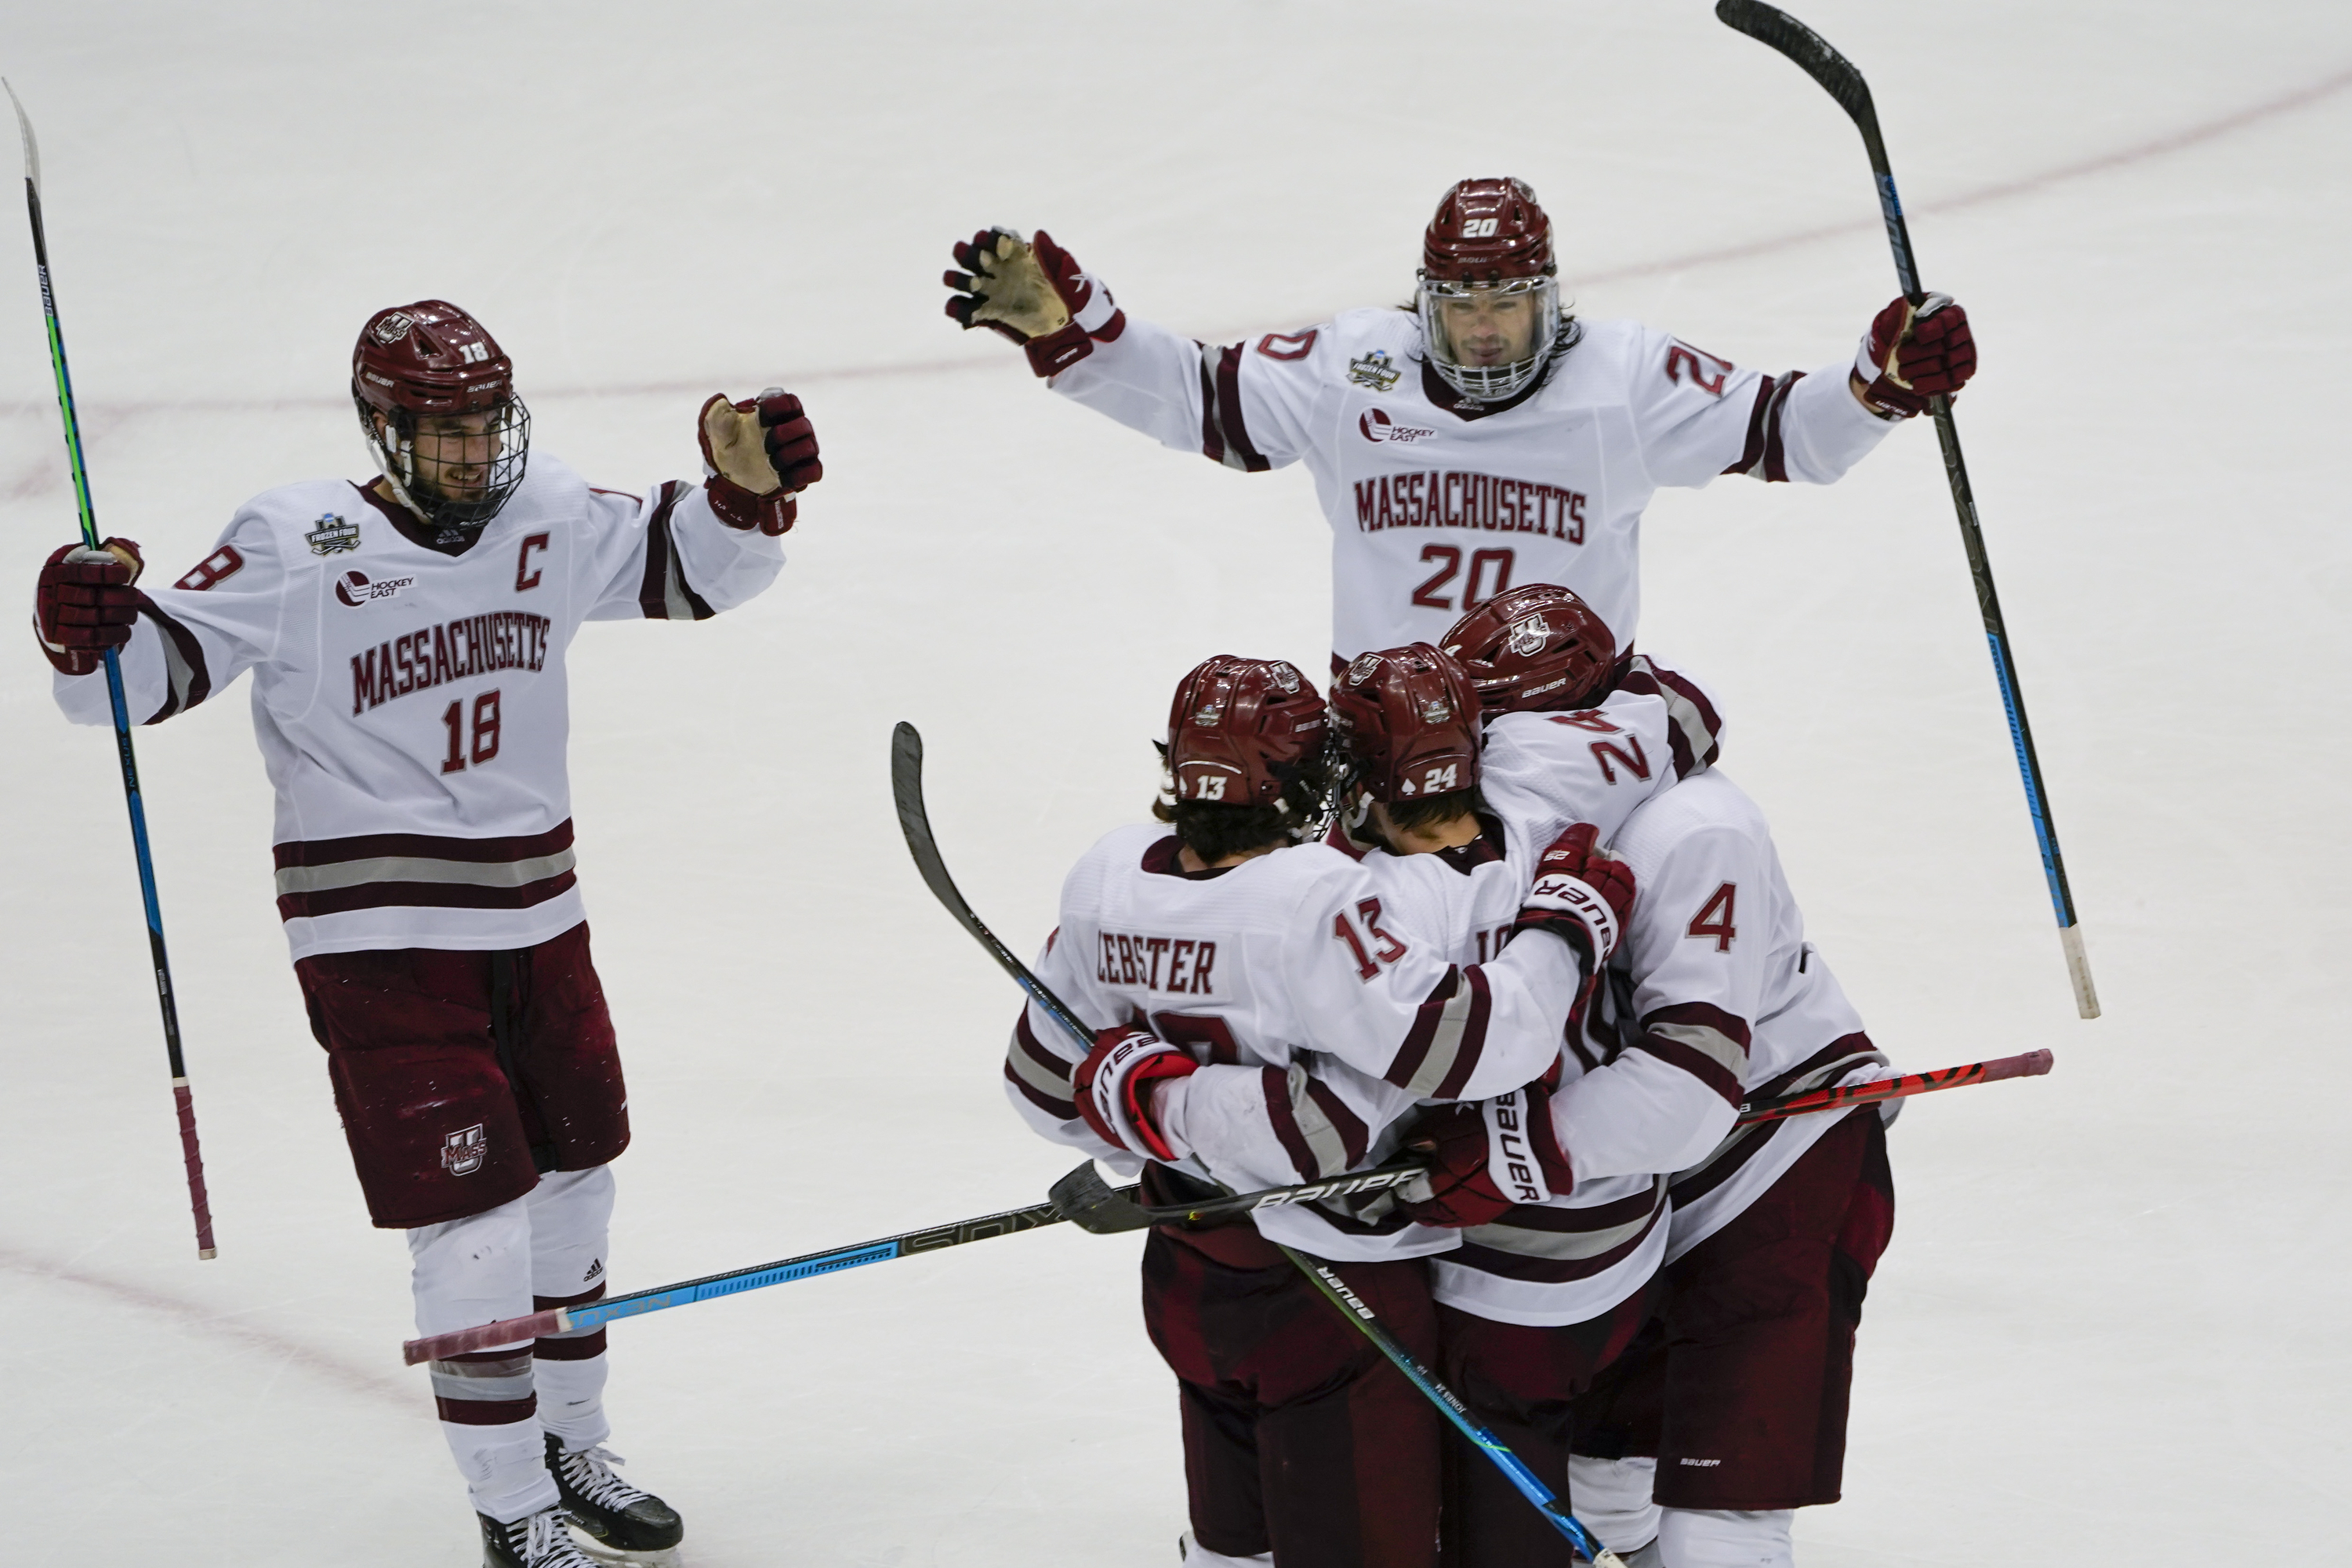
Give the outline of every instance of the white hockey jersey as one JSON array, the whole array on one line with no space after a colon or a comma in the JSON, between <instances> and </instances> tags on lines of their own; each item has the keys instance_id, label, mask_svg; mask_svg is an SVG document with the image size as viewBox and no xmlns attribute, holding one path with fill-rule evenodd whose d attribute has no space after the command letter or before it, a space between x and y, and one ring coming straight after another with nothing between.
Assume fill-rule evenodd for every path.
<instances>
[{"instance_id":1,"label":"white hockey jersey","mask_svg":"<svg viewBox=\"0 0 2352 1568\"><path fill-rule=\"evenodd\" d=\"M1624 1064L1642 1057L1677 1066L1720 1098L1725 1128L1742 1100L1882 1078L1891 1070L1819 953L1805 940L1801 914L1786 883L1763 815L1749 797L1721 772L1710 772L1650 801L1634 813L1612 846L1638 878L1637 904L1610 969L1609 1005L1588 1013L1588 1027L1571 1047L1587 1065ZM1674 1173L1669 1262L1741 1213L1839 1120L1840 1113L1820 1113L1740 1128ZM1644 1107L1629 1079L1592 1070L1567 1083L1554 1099L1555 1118L1580 1172L1643 1169L1657 1153L1635 1133Z\"/></svg>"},{"instance_id":2,"label":"white hockey jersey","mask_svg":"<svg viewBox=\"0 0 2352 1568\"><path fill-rule=\"evenodd\" d=\"M1190 1051L1204 1066L1184 1081L1185 1121L1259 1127L1256 1139L1221 1139L1213 1155L1189 1159L1178 1167L1243 1192L1298 1182L1300 1170L1375 1163L1395 1149L1404 1112L1418 1100L1480 1099L1528 1081L1557 1058L1561 1029L1581 984L1579 962L1565 942L1526 942L1485 965L1453 961L1449 943L1393 918L1379 888L1350 858L1321 844L1281 849L1218 871L1183 872L1176 838L1161 826L1144 825L1113 830L1083 857L1064 883L1059 926L1034 969L1077 1016L1097 1027L1129 1020ZM1072 1072L1087 1052L1033 1004L1020 1015L1003 1069L1010 1100L1036 1131L1127 1170L1137 1163L1093 1136L1073 1101ZM1454 1246L1453 1233L1389 1218L1368 1226L1320 1207L1296 1205L1262 1210L1255 1221L1266 1237L1339 1260L1408 1256Z\"/></svg>"},{"instance_id":3,"label":"white hockey jersey","mask_svg":"<svg viewBox=\"0 0 2352 1568\"><path fill-rule=\"evenodd\" d=\"M306 481L267 491L240 508L213 552L171 586L149 590L121 664L132 718L152 724L197 706L250 668L253 721L277 798L274 846L279 909L294 955L380 948L514 949L547 940L582 921L569 810L565 651L583 619L700 619L750 599L774 580L783 562L779 540L720 523L698 484L667 481L646 498L592 489L562 462L533 453L523 483L468 551L454 557L416 542L394 523L407 515L347 480ZM57 676L56 700L75 722L111 722L102 678Z\"/></svg>"},{"instance_id":4,"label":"white hockey jersey","mask_svg":"<svg viewBox=\"0 0 2352 1568\"><path fill-rule=\"evenodd\" d=\"M1538 388L1493 409L1462 398L1425 366L1418 317L1403 310L1353 310L1309 330L1224 346L1204 345L1128 315L1122 331L1051 381L1054 390L1174 447L1252 472L1307 461L1332 531L1334 669L1362 651L1438 639L1462 613L1514 584L1549 582L1572 589L1604 619L1622 651L1633 646L1639 613L1638 542L1642 514L1659 486L1702 487L1721 473L1827 484L1883 440L1890 427L1848 394L1846 360L1813 374L1759 375L1633 321L1590 322Z\"/></svg>"}]
</instances>

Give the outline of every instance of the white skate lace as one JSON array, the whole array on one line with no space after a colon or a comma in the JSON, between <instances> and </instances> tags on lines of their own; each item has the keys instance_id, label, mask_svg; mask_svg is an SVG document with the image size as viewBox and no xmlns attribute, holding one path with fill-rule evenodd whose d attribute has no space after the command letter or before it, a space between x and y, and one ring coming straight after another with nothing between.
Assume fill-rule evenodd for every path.
<instances>
[{"instance_id":1,"label":"white skate lace","mask_svg":"<svg viewBox=\"0 0 2352 1568\"><path fill-rule=\"evenodd\" d=\"M653 1495L637 1489L614 1475L611 1467L627 1462L600 1444L583 1451L564 1451L559 1460L570 1487L586 1500L617 1512Z\"/></svg>"},{"instance_id":2,"label":"white skate lace","mask_svg":"<svg viewBox=\"0 0 2352 1568\"><path fill-rule=\"evenodd\" d=\"M595 1568L594 1562L581 1552L569 1531L564 1514L558 1509L547 1509L517 1522L524 1527L520 1542L514 1541L514 1525L508 1526L509 1544L517 1549L525 1568Z\"/></svg>"}]
</instances>

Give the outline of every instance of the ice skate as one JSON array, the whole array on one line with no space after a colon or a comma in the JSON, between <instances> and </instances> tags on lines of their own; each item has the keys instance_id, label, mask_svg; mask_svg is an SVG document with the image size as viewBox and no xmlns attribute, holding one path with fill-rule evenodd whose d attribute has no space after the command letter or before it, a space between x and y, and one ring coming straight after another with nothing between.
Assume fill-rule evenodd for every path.
<instances>
[{"instance_id":1,"label":"ice skate","mask_svg":"<svg viewBox=\"0 0 2352 1568\"><path fill-rule=\"evenodd\" d=\"M484 1542L484 1568L599 1568L595 1562L582 1550L567 1528L567 1512L562 1506L546 1509L505 1524L478 1513Z\"/></svg>"},{"instance_id":2,"label":"ice skate","mask_svg":"<svg viewBox=\"0 0 2352 1568\"><path fill-rule=\"evenodd\" d=\"M566 1452L560 1438L551 1434L546 1439L548 1465L558 1484L562 1510L609 1551L635 1553L660 1552L677 1546L683 1537L683 1524L677 1513L660 1499L619 1479L610 1467L625 1461L600 1445L577 1452Z\"/></svg>"}]
</instances>

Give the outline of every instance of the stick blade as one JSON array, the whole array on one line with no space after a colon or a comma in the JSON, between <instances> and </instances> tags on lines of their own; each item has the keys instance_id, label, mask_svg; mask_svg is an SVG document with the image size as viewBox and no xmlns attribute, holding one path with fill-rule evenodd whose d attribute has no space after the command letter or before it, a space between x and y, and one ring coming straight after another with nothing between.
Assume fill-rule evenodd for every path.
<instances>
[{"instance_id":1,"label":"stick blade","mask_svg":"<svg viewBox=\"0 0 2352 1568\"><path fill-rule=\"evenodd\" d=\"M1875 129L1874 109L1868 87L1860 71L1822 37L1787 13L1759 0L1718 0L1715 15L1727 26L1769 47L1791 60L1826 89L1857 123Z\"/></svg>"},{"instance_id":2,"label":"stick blade","mask_svg":"<svg viewBox=\"0 0 2352 1568\"><path fill-rule=\"evenodd\" d=\"M934 895L961 922L971 927L976 918L949 876L928 819L922 780L924 749L919 731L910 723L902 721L893 730L891 762L894 800L902 833L919 872Z\"/></svg>"},{"instance_id":3,"label":"stick blade","mask_svg":"<svg viewBox=\"0 0 2352 1568\"><path fill-rule=\"evenodd\" d=\"M26 181L37 197L40 184L39 161L37 139L26 112L20 100L5 79L0 79L0 89L5 89L15 110L19 128L25 160Z\"/></svg>"},{"instance_id":4,"label":"stick blade","mask_svg":"<svg viewBox=\"0 0 2352 1568\"><path fill-rule=\"evenodd\" d=\"M1049 1189L1049 1201L1064 1218L1092 1234L1113 1234L1148 1228L1154 1223L1150 1215L1124 1191L1112 1189L1100 1174L1091 1160L1055 1182Z\"/></svg>"}]
</instances>

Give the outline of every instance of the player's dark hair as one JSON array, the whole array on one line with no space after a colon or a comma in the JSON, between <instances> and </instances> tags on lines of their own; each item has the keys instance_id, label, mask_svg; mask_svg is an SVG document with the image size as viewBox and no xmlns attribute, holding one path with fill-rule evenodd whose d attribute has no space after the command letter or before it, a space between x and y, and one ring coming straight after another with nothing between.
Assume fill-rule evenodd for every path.
<instances>
[{"instance_id":1,"label":"player's dark hair","mask_svg":"<svg viewBox=\"0 0 2352 1568\"><path fill-rule=\"evenodd\" d=\"M1295 767L1279 770L1284 790L1278 800L1265 804L1238 805L1196 800L1173 800L1172 783L1164 786L1151 806L1154 820L1171 825L1180 841L1206 865L1232 856L1296 844L1299 831L1315 818L1321 807L1327 766L1326 753L1319 753ZM1165 762L1166 745L1155 742Z\"/></svg>"},{"instance_id":2,"label":"player's dark hair","mask_svg":"<svg viewBox=\"0 0 2352 1568\"><path fill-rule=\"evenodd\" d=\"M1409 832L1465 815L1486 812L1488 808L1477 785L1465 789L1427 795L1410 801L1390 801L1382 803L1388 819L1400 832Z\"/></svg>"}]
</instances>

